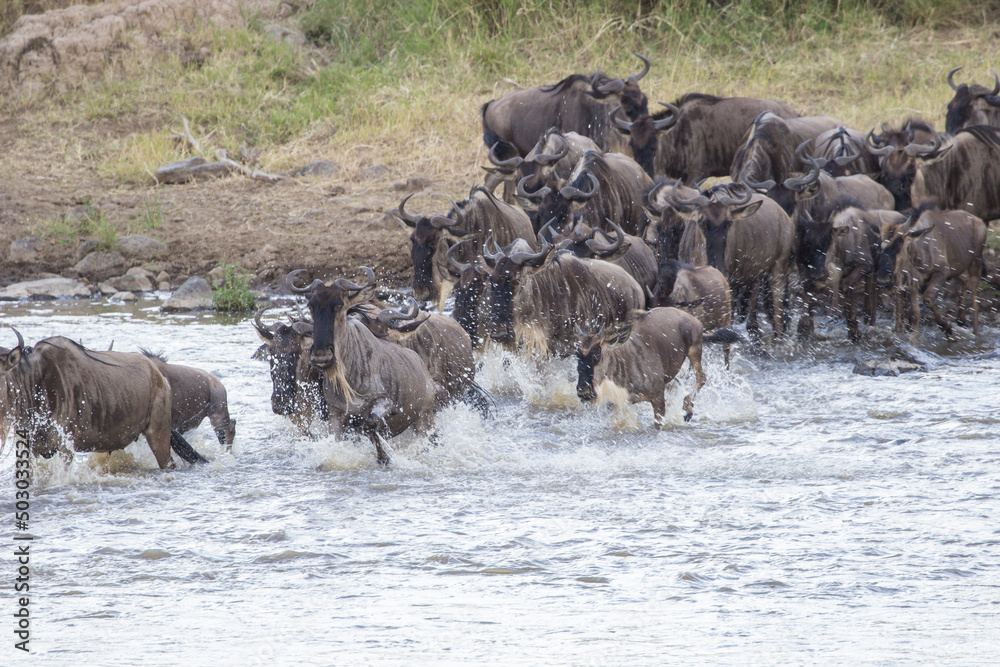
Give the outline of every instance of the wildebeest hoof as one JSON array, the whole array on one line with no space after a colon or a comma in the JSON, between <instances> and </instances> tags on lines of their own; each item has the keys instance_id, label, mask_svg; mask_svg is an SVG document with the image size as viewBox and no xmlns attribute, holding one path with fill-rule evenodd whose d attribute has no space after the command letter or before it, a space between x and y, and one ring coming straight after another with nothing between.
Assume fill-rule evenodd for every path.
<instances>
[{"instance_id":1,"label":"wildebeest hoof","mask_svg":"<svg viewBox=\"0 0 1000 667\"><path fill-rule=\"evenodd\" d=\"M684 420L685 422L689 422L692 418L693 414L692 412L685 412L684 416Z\"/></svg>"}]
</instances>

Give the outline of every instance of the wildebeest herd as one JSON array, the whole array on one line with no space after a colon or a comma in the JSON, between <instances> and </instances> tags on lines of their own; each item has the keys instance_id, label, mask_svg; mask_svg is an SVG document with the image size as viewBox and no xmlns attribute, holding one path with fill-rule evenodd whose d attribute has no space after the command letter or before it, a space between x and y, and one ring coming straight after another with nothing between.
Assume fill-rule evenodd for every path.
<instances>
[{"instance_id":1,"label":"wildebeest herd","mask_svg":"<svg viewBox=\"0 0 1000 667\"><path fill-rule=\"evenodd\" d=\"M722 343L728 368L731 344L767 345L759 319L766 316L774 341L784 337L796 315L798 336L810 336L816 311L842 312L851 342L864 336L857 309L871 327L883 300L895 306L895 331L918 333L922 304L950 338L958 324L979 331L979 293L989 221L1000 219L1000 76L991 87L954 82L958 67L943 77L954 91L942 133L922 119L875 119L871 130L854 129L829 116L803 117L783 101L689 93L652 114L640 82L652 64L639 54L643 70L627 78L574 74L555 84L515 90L483 105L481 116L489 163L485 180L445 213L418 214L409 194L393 213L411 234L414 296L394 305L377 298L375 273L364 266L365 280L302 280L303 269L287 275L287 288L306 297L310 315L265 325L262 308L252 320L271 370L273 413L287 416L304 431L325 424L332 433L360 432L373 442L379 463L388 463L385 440L408 430L431 432L436 409L463 400L489 416L493 400L476 382L476 350L495 344L536 359L577 357L577 397L588 403L610 384L636 402L649 401L658 425L665 416L664 389L688 359L696 384L684 401L684 418L690 419L695 395L705 381L701 359L703 343ZM226 408L225 390L212 376L147 355L91 351L63 337L47 338L28 348L19 334L16 348L1 348L3 417L30 432L35 452L49 457L67 441L78 451L112 451L144 434L161 468L170 464L170 447L191 463L202 459L180 435L209 416L221 444L231 445L236 427ZM441 314L452 296L451 316L421 312L418 301L432 302ZM745 318L748 342L731 327L734 318Z\"/></svg>"}]
</instances>

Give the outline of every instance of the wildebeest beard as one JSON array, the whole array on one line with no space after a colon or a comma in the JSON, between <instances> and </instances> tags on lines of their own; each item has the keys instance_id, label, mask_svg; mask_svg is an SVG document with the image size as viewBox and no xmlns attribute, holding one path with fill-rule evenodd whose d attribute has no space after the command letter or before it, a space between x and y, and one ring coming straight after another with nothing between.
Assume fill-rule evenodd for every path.
<instances>
[{"instance_id":1,"label":"wildebeest beard","mask_svg":"<svg viewBox=\"0 0 1000 667\"><path fill-rule=\"evenodd\" d=\"M308 304L313 320L313 344L310 352L312 365L324 369L332 367L336 362L335 337L335 325L339 314L343 311L344 301L341 296L341 291L337 286L332 287L320 286L309 300Z\"/></svg>"},{"instance_id":2,"label":"wildebeest beard","mask_svg":"<svg viewBox=\"0 0 1000 667\"><path fill-rule=\"evenodd\" d=\"M719 270L722 274L728 278L728 268L726 262L726 248L727 236L731 221L727 220L720 223L704 220L702 224L702 230L705 237L706 256L708 264Z\"/></svg>"},{"instance_id":3,"label":"wildebeest beard","mask_svg":"<svg viewBox=\"0 0 1000 667\"><path fill-rule=\"evenodd\" d=\"M517 276L521 268L508 258L504 257L499 260L491 278L491 300L490 337L500 343L510 343L514 341L513 308L514 291L516 286Z\"/></svg>"},{"instance_id":4,"label":"wildebeest beard","mask_svg":"<svg viewBox=\"0 0 1000 667\"><path fill-rule=\"evenodd\" d=\"M892 240L888 247L882 249L880 256L876 277L876 282L882 286L890 286L894 281L894 276L896 263L898 256L903 244L903 236L898 236Z\"/></svg>"},{"instance_id":5,"label":"wildebeest beard","mask_svg":"<svg viewBox=\"0 0 1000 667\"><path fill-rule=\"evenodd\" d=\"M578 348L577 353L577 368L578 374L577 395L580 400L588 402L596 398L596 393L594 385L595 366L600 363L601 355L601 345L597 344L590 349L586 354L582 349Z\"/></svg>"},{"instance_id":6,"label":"wildebeest beard","mask_svg":"<svg viewBox=\"0 0 1000 667\"><path fill-rule=\"evenodd\" d=\"M413 289L415 298L426 300L433 297L435 290L432 265L435 247L438 240L438 233L419 235L415 234L411 237L412 247L411 253L414 269Z\"/></svg>"}]
</instances>

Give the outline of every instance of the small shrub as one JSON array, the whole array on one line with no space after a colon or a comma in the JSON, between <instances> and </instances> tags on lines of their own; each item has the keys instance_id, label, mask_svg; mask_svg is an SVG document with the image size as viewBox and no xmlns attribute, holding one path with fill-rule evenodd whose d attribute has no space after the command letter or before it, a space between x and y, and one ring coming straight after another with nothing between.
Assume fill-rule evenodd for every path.
<instances>
[{"instance_id":1,"label":"small shrub","mask_svg":"<svg viewBox=\"0 0 1000 667\"><path fill-rule=\"evenodd\" d=\"M254 312L255 308L255 298L250 289L250 275L237 265L220 265L224 272L221 285L213 286L213 304L216 310L234 313Z\"/></svg>"}]
</instances>

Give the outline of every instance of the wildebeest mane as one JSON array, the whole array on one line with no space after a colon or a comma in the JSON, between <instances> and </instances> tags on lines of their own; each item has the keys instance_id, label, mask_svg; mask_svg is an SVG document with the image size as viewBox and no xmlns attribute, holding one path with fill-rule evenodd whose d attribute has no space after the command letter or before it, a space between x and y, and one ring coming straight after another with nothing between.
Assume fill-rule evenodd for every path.
<instances>
[{"instance_id":1,"label":"wildebeest mane","mask_svg":"<svg viewBox=\"0 0 1000 667\"><path fill-rule=\"evenodd\" d=\"M92 350L90 350L79 343L70 339L65 339L80 350L87 357L97 362L108 366L117 367L123 364L114 363L101 359L91 354ZM51 341L51 339L46 339L38 342L36 345L46 344L59 349L61 346Z\"/></svg>"},{"instance_id":2,"label":"wildebeest mane","mask_svg":"<svg viewBox=\"0 0 1000 667\"><path fill-rule=\"evenodd\" d=\"M577 82L582 81L590 85L592 77L581 74L571 74L557 83L539 87L539 90L546 92L552 92L559 93L569 88ZM603 77L603 80L607 80L607 77Z\"/></svg>"},{"instance_id":3,"label":"wildebeest mane","mask_svg":"<svg viewBox=\"0 0 1000 667\"><path fill-rule=\"evenodd\" d=\"M1000 148L1000 128L987 125L975 125L962 129L956 133L956 136L963 133L969 133L982 143L995 148Z\"/></svg>"},{"instance_id":4,"label":"wildebeest mane","mask_svg":"<svg viewBox=\"0 0 1000 667\"><path fill-rule=\"evenodd\" d=\"M846 196L836 198L831 204L829 211L828 219L833 216L849 208L855 208L863 210L867 210L864 204L854 197Z\"/></svg>"},{"instance_id":5,"label":"wildebeest mane","mask_svg":"<svg viewBox=\"0 0 1000 667\"><path fill-rule=\"evenodd\" d=\"M140 353L149 358L153 359L157 359L164 363L169 363L163 351L153 352L145 348L140 347Z\"/></svg>"},{"instance_id":6,"label":"wildebeest mane","mask_svg":"<svg viewBox=\"0 0 1000 667\"><path fill-rule=\"evenodd\" d=\"M679 107L689 102L699 100L712 104L716 103L722 100L723 98L710 94L694 92L690 92L681 96L674 104ZM654 118L662 117L669 113L669 109L665 109L654 115Z\"/></svg>"}]
</instances>

